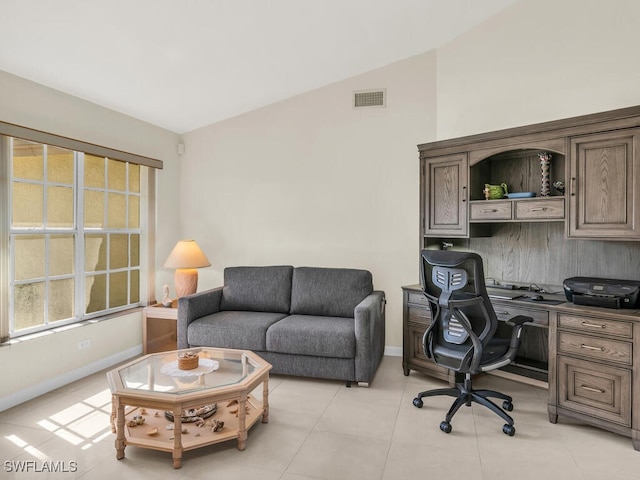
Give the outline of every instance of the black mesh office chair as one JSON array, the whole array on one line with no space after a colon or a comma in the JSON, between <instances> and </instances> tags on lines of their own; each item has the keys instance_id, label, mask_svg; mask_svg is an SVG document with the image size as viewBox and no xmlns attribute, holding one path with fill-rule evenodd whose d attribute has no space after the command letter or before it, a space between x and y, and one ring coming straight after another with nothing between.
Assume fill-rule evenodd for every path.
<instances>
[{"instance_id":1,"label":"black mesh office chair","mask_svg":"<svg viewBox=\"0 0 640 480\"><path fill-rule=\"evenodd\" d=\"M508 364L513 360L520 344L520 336L524 323L532 321L531 317L517 316L506 322L513 327L510 339L495 337L498 321L485 287L482 258L475 253L437 250L422 250L421 275L423 291L429 303L433 321L423 336L423 346L425 354L439 365L455 371L457 381L464 373L464 381L456 384L456 388L443 388L419 393L413 401L414 406L421 408L425 397L440 395L448 395L456 398L440 427L444 433L451 433L451 419L462 405L470 406L473 401L487 407L507 422L503 427L503 432L512 437L515 433L514 420L505 411L513 411L512 397L499 392L488 390L473 390L471 376L499 368ZM503 399L502 409L488 397Z\"/></svg>"}]
</instances>

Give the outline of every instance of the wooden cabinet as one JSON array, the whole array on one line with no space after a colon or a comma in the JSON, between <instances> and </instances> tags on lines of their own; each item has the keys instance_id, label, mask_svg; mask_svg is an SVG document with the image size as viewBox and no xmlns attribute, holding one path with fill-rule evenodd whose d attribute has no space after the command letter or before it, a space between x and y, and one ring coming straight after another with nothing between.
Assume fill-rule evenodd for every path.
<instances>
[{"instance_id":1,"label":"wooden cabinet","mask_svg":"<svg viewBox=\"0 0 640 480\"><path fill-rule=\"evenodd\" d=\"M640 239L640 214L637 178L640 173L640 129L626 129L571 138L570 157L570 180L569 189L570 201L567 234L569 238L589 238L619 240Z\"/></svg>"},{"instance_id":2,"label":"wooden cabinet","mask_svg":"<svg viewBox=\"0 0 640 480\"><path fill-rule=\"evenodd\" d=\"M431 321L431 317L428 302L418 286L403 287L403 370L405 375L409 375L411 369L445 381L451 385L455 385L455 372L439 366L432 360L426 357L423 350L423 336Z\"/></svg>"},{"instance_id":3,"label":"wooden cabinet","mask_svg":"<svg viewBox=\"0 0 640 480\"><path fill-rule=\"evenodd\" d=\"M615 432L631 436L635 450L640 450L640 406L638 384L632 379L637 378L639 367L637 350L634 357L634 336L637 348L639 326L631 316L628 320L621 314L597 315L593 312L601 309L584 308L573 313L559 311L551 329L554 346L550 366L553 370L555 381L550 383L549 420L556 424L559 415L566 416Z\"/></svg>"},{"instance_id":4,"label":"wooden cabinet","mask_svg":"<svg viewBox=\"0 0 640 480\"><path fill-rule=\"evenodd\" d=\"M177 300L173 300L171 307L164 307L160 304L149 305L143 309L143 325L142 329L143 335L143 354L147 354L173 350L177 349Z\"/></svg>"},{"instance_id":5,"label":"wooden cabinet","mask_svg":"<svg viewBox=\"0 0 640 480\"><path fill-rule=\"evenodd\" d=\"M424 159L422 165L423 180L421 186L423 203L421 207L424 236L463 237L468 236L468 201L468 162L466 154L451 155Z\"/></svg>"},{"instance_id":6,"label":"wooden cabinet","mask_svg":"<svg viewBox=\"0 0 640 480\"><path fill-rule=\"evenodd\" d=\"M622 109L418 145L421 162L421 217L422 246L428 245L427 238L470 238L491 235L494 223L565 221L565 235L569 238L609 240L640 240L640 191L637 180L640 176L640 106ZM503 200L485 200L483 193L484 185L506 183L511 193L530 192L540 195L541 175L539 156L543 153L551 154L550 171L551 184L557 181L564 184L564 197L561 189L551 188L551 196Z\"/></svg>"}]
</instances>

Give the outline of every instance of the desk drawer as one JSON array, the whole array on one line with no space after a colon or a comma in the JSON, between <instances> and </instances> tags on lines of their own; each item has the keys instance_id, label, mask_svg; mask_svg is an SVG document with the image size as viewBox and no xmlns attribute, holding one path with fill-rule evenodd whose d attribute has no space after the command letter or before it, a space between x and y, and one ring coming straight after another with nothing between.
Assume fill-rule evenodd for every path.
<instances>
[{"instance_id":1,"label":"desk drawer","mask_svg":"<svg viewBox=\"0 0 640 480\"><path fill-rule=\"evenodd\" d=\"M562 219L565 217L564 198L559 198L555 199L542 199L518 201L515 204L515 211L514 215L516 220L535 220L558 219Z\"/></svg>"},{"instance_id":2,"label":"desk drawer","mask_svg":"<svg viewBox=\"0 0 640 480\"><path fill-rule=\"evenodd\" d=\"M470 207L470 220L510 220L512 217L512 202L492 201L487 201L480 203L472 203Z\"/></svg>"},{"instance_id":3,"label":"desk drawer","mask_svg":"<svg viewBox=\"0 0 640 480\"><path fill-rule=\"evenodd\" d=\"M582 413L626 426L631 426L631 372L625 369L596 364L590 362L563 356L558 356L558 365L559 405Z\"/></svg>"},{"instance_id":4,"label":"desk drawer","mask_svg":"<svg viewBox=\"0 0 640 480\"><path fill-rule=\"evenodd\" d=\"M562 329L569 329L578 330L585 333L592 333L627 338L631 339L633 327L630 322L617 321L607 320L599 318L593 318L563 314L559 314L558 327Z\"/></svg>"},{"instance_id":5,"label":"desk drawer","mask_svg":"<svg viewBox=\"0 0 640 480\"><path fill-rule=\"evenodd\" d=\"M631 343L615 340L566 332L559 332L558 339L558 349L560 353L580 355L603 361L609 363L613 362L626 365L632 365L632 348Z\"/></svg>"},{"instance_id":6,"label":"desk drawer","mask_svg":"<svg viewBox=\"0 0 640 480\"><path fill-rule=\"evenodd\" d=\"M512 305L498 304L494 304L494 310L498 319L502 321L506 321L516 316L521 315L528 316L534 319L532 323L543 326L548 326L549 322L549 315L548 311L535 310L531 310L524 308L516 307Z\"/></svg>"}]
</instances>

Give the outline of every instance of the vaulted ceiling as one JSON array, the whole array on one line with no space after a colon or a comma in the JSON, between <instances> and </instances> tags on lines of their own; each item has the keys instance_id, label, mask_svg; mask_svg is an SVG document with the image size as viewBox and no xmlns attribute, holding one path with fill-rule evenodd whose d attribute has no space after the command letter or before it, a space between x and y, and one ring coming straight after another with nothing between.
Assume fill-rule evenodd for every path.
<instances>
[{"instance_id":1,"label":"vaulted ceiling","mask_svg":"<svg viewBox=\"0 0 640 480\"><path fill-rule=\"evenodd\" d=\"M370 70L437 48L519 0L89 0L1 0L0 5L0 69L173 131L183 133Z\"/></svg>"}]
</instances>

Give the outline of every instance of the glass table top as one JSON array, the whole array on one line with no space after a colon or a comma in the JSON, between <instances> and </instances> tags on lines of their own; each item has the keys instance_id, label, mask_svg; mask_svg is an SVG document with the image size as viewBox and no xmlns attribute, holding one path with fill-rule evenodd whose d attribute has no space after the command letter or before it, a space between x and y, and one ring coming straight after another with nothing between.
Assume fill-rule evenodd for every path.
<instances>
[{"instance_id":1,"label":"glass table top","mask_svg":"<svg viewBox=\"0 0 640 480\"><path fill-rule=\"evenodd\" d=\"M228 386L240 383L262 365L254 358L249 357L245 351L204 348L189 348L191 349L149 355L122 367L117 372L124 388L144 392L154 392L179 395ZM197 353L199 357L199 366L192 370L180 370L177 365L179 353L187 351Z\"/></svg>"}]
</instances>

